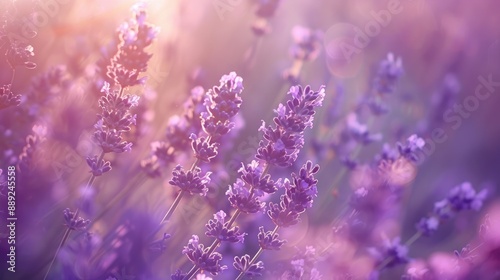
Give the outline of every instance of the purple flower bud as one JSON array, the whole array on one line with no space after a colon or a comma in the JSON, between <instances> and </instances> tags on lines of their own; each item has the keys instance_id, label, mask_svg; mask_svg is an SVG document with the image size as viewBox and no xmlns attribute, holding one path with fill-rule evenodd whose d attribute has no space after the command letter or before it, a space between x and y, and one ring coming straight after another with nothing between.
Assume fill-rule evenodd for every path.
<instances>
[{"instance_id":1,"label":"purple flower bud","mask_svg":"<svg viewBox=\"0 0 500 280\"><path fill-rule=\"evenodd\" d=\"M261 261L255 262L257 263L250 264L251 260L249 255L245 253L245 255L241 257L235 256L234 259L233 265L235 269L241 272L246 276L251 278L255 277L259 277L262 276L262 272L264 269L263 262Z\"/></svg>"},{"instance_id":2,"label":"purple flower bud","mask_svg":"<svg viewBox=\"0 0 500 280\"><path fill-rule=\"evenodd\" d=\"M109 161L104 161L106 160L102 159L98 162L98 156L93 156L95 157L87 157L86 161L91 170L90 172L95 176L100 176L105 173L111 170L111 165Z\"/></svg>"},{"instance_id":3,"label":"purple flower bud","mask_svg":"<svg viewBox=\"0 0 500 280\"><path fill-rule=\"evenodd\" d=\"M209 248L204 248L204 244L199 244L199 239L197 235L193 235L189 241L187 246L184 246L182 253L187 255L188 258L200 269L209 272L215 276L227 268L227 266L219 264L222 259L222 254L215 252L208 254Z\"/></svg>"},{"instance_id":4,"label":"purple flower bud","mask_svg":"<svg viewBox=\"0 0 500 280\"><path fill-rule=\"evenodd\" d=\"M295 224L299 222L299 215L305 211L308 208L312 207L313 198L317 196L317 181L313 176L320 170L318 165L313 166L312 162L308 161L301 169L298 174L292 173L292 181L284 180L282 185L286 190L285 194L280 197L280 204L269 203L269 210L267 211L268 215L273 221L277 225L281 227L287 227Z\"/></svg>"},{"instance_id":5,"label":"purple flower bud","mask_svg":"<svg viewBox=\"0 0 500 280\"><path fill-rule=\"evenodd\" d=\"M111 60L111 64L107 68L107 74L109 78L113 79L115 83L119 84L123 87L127 87L142 84L145 82L144 78L138 78L139 73L146 71L148 62L152 55L144 51L153 41L156 37L159 29L145 22L146 14L143 8L136 8L134 11L135 20L123 24L119 31L120 43L118 46L118 51Z\"/></svg>"},{"instance_id":6,"label":"purple flower bud","mask_svg":"<svg viewBox=\"0 0 500 280\"><path fill-rule=\"evenodd\" d=\"M235 208L239 210L244 213L255 213L264 209L265 203L261 203L258 198L254 196L250 197L250 193L249 189L245 187L245 183L241 180L237 179L235 183L231 187L230 185L226 194L231 205Z\"/></svg>"},{"instance_id":7,"label":"purple flower bud","mask_svg":"<svg viewBox=\"0 0 500 280\"><path fill-rule=\"evenodd\" d=\"M169 182L170 185L176 186L183 190L188 192L191 194L198 194L201 196L206 196L208 189L207 185L210 181L211 172L207 172L204 176L200 176L201 170L198 166L192 171L190 170L185 172L181 165L177 165L174 169L172 173L172 178Z\"/></svg>"},{"instance_id":8,"label":"purple flower bud","mask_svg":"<svg viewBox=\"0 0 500 280\"><path fill-rule=\"evenodd\" d=\"M279 239L279 235L278 233L274 233L271 231L264 232L264 227L259 227L258 241L261 248L265 250L280 250L282 246L286 243L286 240L281 240Z\"/></svg>"},{"instance_id":9,"label":"purple flower bud","mask_svg":"<svg viewBox=\"0 0 500 280\"><path fill-rule=\"evenodd\" d=\"M219 144L217 143L210 142L210 140L206 137L200 137L198 138L195 134L191 134L190 138L192 142L191 141L191 145L196 157L202 161L206 162L210 162L212 158L216 156L218 152L217 152Z\"/></svg>"},{"instance_id":10,"label":"purple flower bud","mask_svg":"<svg viewBox=\"0 0 500 280\"><path fill-rule=\"evenodd\" d=\"M236 226L229 228L228 222L225 221L226 213L222 210L214 214L214 219L209 220L209 222L205 225L207 232L206 230L205 234L210 237L214 237L221 241L225 241L234 243L238 242L243 243L244 237L247 233L239 233L239 228L240 227Z\"/></svg>"},{"instance_id":11,"label":"purple flower bud","mask_svg":"<svg viewBox=\"0 0 500 280\"><path fill-rule=\"evenodd\" d=\"M239 111L242 101L240 96L243 90L242 79L234 72L232 72L228 75L224 75L220 80L220 85L214 87L207 92L207 99L205 100L205 104L207 111L201 114L201 121L203 128L206 133L214 138L217 138L228 133L234 126L234 123L229 120L236 115Z\"/></svg>"},{"instance_id":12,"label":"purple flower bud","mask_svg":"<svg viewBox=\"0 0 500 280\"><path fill-rule=\"evenodd\" d=\"M271 194L277 191L277 186L276 188L275 183L271 178L270 174L265 174L267 175L262 176L263 168L258 161L253 161L246 166L242 164L242 167L238 171L240 175L240 178L250 186L254 187L254 190L258 190L266 193Z\"/></svg>"},{"instance_id":13,"label":"purple flower bud","mask_svg":"<svg viewBox=\"0 0 500 280\"><path fill-rule=\"evenodd\" d=\"M303 133L306 128L312 128L315 111L316 107L321 106L325 95L324 87L322 87L316 92L311 90L309 86L305 87L304 89L300 86L292 86L288 93L291 97L284 106L281 103L275 111L276 116L273 120L277 128L266 126L264 121L259 130L263 132L264 139L259 142L256 158L263 160L268 164L283 167L291 166L296 160L299 152L304 144L304 138Z\"/></svg>"},{"instance_id":14,"label":"purple flower bud","mask_svg":"<svg viewBox=\"0 0 500 280\"><path fill-rule=\"evenodd\" d=\"M450 190L447 199L454 211L458 212L464 210L473 210L478 211L480 210L487 195L487 191L483 190L478 193L474 190L469 182L465 182Z\"/></svg>"},{"instance_id":15,"label":"purple flower bud","mask_svg":"<svg viewBox=\"0 0 500 280\"><path fill-rule=\"evenodd\" d=\"M65 224L69 229L74 230L85 230L88 225L89 225L90 221L86 219L84 219L80 217L74 217L75 212L69 211L71 210L67 208L63 211L65 222Z\"/></svg>"},{"instance_id":16,"label":"purple flower bud","mask_svg":"<svg viewBox=\"0 0 500 280\"><path fill-rule=\"evenodd\" d=\"M121 133L115 130L105 130L99 123L95 125L96 129L93 136L95 140L103 150L104 153L108 153L112 152L117 153L129 152L133 144L126 141L122 141Z\"/></svg>"}]
</instances>

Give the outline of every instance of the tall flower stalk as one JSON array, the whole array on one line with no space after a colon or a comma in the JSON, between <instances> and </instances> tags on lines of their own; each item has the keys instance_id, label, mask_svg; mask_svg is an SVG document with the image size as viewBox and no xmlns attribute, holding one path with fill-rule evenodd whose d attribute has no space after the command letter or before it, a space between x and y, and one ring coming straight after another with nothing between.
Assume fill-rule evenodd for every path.
<instances>
[{"instance_id":1,"label":"tall flower stalk","mask_svg":"<svg viewBox=\"0 0 500 280\"><path fill-rule=\"evenodd\" d=\"M117 52L113 57L108 68L108 77L117 85L118 89L113 88L107 81L100 91L105 94L98 101L101 112L98 116L98 121L94 126L95 130L92 136L101 149L101 154L87 157L87 163L90 168L91 175L84 189L84 193L91 188L96 178L111 170L111 163L103 158L107 154L129 152L133 144L123 140L123 134L131 130L131 126L135 124L136 116L131 114L130 110L139 104L139 96L125 93L126 88L145 83L145 77L139 78L140 74L146 71L148 62L152 55L145 51L157 36L158 29L146 22L146 12L142 6L138 5L133 8L134 18L130 21L123 24L119 30L120 41ZM45 275L44 280L48 277L59 252L68 239L72 231L79 230L85 230L90 221L79 216L80 206L74 212L69 209L63 210L66 229Z\"/></svg>"},{"instance_id":2,"label":"tall flower stalk","mask_svg":"<svg viewBox=\"0 0 500 280\"><path fill-rule=\"evenodd\" d=\"M204 196L207 194L208 189L207 185L210 181L211 172L202 173L201 168L198 166L200 162L210 162L217 155L220 138L228 133L234 126L234 122L230 120L239 112L242 101L240 96L243 90L243 79L234 72L221 77L219 86L216 86L207 92L205 101L206 111L200 114L202 128L206 135L202 136L193 134L190 135L191 145L193 151L196 159L189 170L185 171L181 165L176 166L172 173L172 177L169 181L170 185L180 188L180 190L169 209L165 214L160 222L160 226L169 220L178 206L183 196L188 193L192 195L197 194Z\"/></svg>"}]
</instances>

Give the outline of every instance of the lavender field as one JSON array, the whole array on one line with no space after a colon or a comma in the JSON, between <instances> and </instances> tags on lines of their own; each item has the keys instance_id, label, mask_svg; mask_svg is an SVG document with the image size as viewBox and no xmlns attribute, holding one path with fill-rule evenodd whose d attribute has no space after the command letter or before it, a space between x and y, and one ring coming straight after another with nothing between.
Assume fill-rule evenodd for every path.
<instances>
[{"instance_id":1,"label":"lavender field","mask_svg":"<svg viewBox=\"0 0 500 280\"><path fill-rule=\"evenodd\" d=\"M0 0L0 279L204 280L215 279L337 280L380 279L429 280L500 279L500 19L500 3L493 0L349 0L280 1L276 0L176 0L164 1Z\"/></svg>"}]
</instances>

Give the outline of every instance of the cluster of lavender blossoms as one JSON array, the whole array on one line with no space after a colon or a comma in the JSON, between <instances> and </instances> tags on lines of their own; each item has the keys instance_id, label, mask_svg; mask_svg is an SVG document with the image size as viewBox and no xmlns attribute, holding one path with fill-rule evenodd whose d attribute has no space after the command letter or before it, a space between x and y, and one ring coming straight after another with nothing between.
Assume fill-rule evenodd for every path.
<instances>
[{"instance_id":1,"label":"cluster of lavender blossoms","mask_svg":"<svg viewBox=\"0 0 500 280\"><path fill-rule=\"evenodd\" d=\"M216 239L211 246L206 247L198 242L199 237L194 235L183 251L194 264L191 270L183 277L188 280L199 270L208 271L215 275L227 268L220 264L221 254L214 250L223 242L242 242L246 234L240 232L239 227L232 225L241 213L253 214L263 210L265 205L261 200L265 194L273 194L280 188L286 189L286 194L282 196L281 207L271 203L268 215L278 224L284 227L292 225L298 222L298 216L308 208L312 206L312 201L317 192L316 181L313 176L319 170L319 166L313 166L311 162L307 162L300 171L298 175L292 173L292 180L282 180L274 181L268 173L270 167L290 167L296 160L299 152L304 144L304 129L312 127L316 107L321 106L326 92L322 86L319 91L313 91L309 87L293 86L288 93L290 97L285 106L281 103L275 111L276 116L273 120L275 126L266 126L264 120L259 130L263 133L264 139L260 141L255 160L247 165L242 164L238 172L239 176L234 184L230 186L226 194L231 205L236 210L226 222L227 213L220 211L206 225L206 235ZM254 263L259 253L251 261L249 255L235 257L233 266L241 272L239 277L260 275L263 268L262 262ZM277 250L286 242L278 239L278 225L274 231L265 231L261 226L258 238L262 249Z\"/></svg>"}]
</instances>

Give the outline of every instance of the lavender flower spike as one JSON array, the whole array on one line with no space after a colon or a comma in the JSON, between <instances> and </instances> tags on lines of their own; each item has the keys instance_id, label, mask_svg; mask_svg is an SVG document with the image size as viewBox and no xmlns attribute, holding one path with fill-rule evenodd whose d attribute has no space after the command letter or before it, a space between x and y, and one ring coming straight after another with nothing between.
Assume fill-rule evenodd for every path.
<instances>
[{"instance_id":1,"label":"lavender flower spike","mask_svg":"<svg viewBox=\"0 0 500 280\"><path fill-rule=\"evenodd\" d=\"M234 72L232 72L227 75L222 76L220 80L220 85L214 87L208 91L205 103L208 112L201 112L201 119L203 128L206 133L213 138L217 139L221 136L226 134L234 127L234 123L229 120L239 112L242 101L240 96L243 90L243 79Z\"/></svg>"},{"instance_id":2,"label":"lavender flower spike","mask_svg":"<svg viewBox=\"0 0 500 280\"><path fill-rule=\"evenodd\" d=\"M256 158L263 160L268 164L283 167L291 166L296 160L299 152L304 144L304 138L303 133L306 128L312 128L315 112L315 108L321 106L325 95L325 90L322 86L318 91L314 91L308 86L304 88L300 86L293 86L288 93L292 98L286 102L286 106L281 103L275 111L276 116L273 120L277 127L266 126L264 121L259 130L263 132L264 140L261 140L257 152Z\"/></svg>"},{"instance_id":3,"label":"lavender flower spike","mask_svg":"<svg viewBox=\"0 0 500 280\"><path fill-rule=\"evenodd\" d=\"M292 181L286 180L284 181L283 186L286 190L285 194L281 196L280 202L279 204L269 203L269 210L266 212L276 225L282 227L286 227L297 224L299 221L299 215L304 212L308 208L312 207L313 198L317 196L317 181L313 176L320 170L318 165L313 166L312 162L308 161L301 169L298 175L294 173L292 175Z\"/></svg>"}]
</instances>

